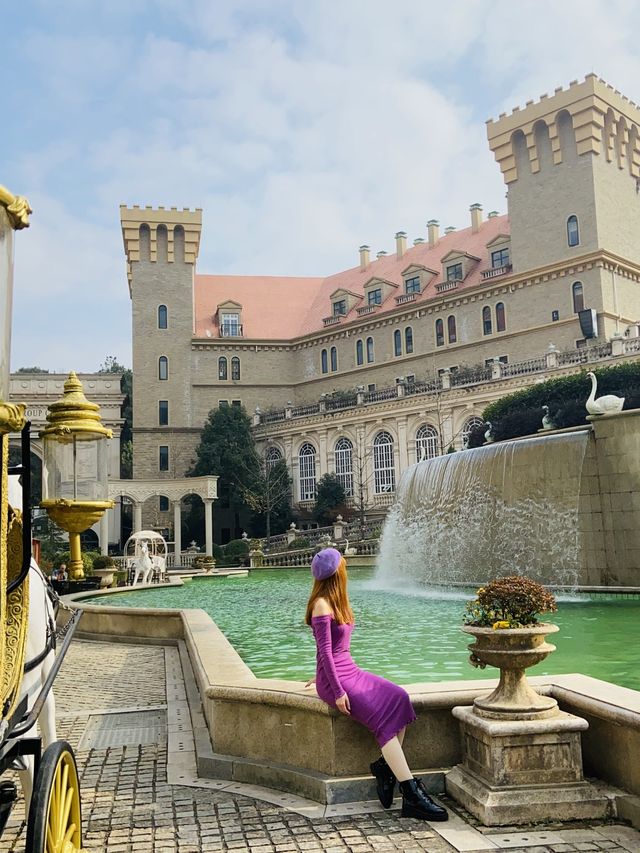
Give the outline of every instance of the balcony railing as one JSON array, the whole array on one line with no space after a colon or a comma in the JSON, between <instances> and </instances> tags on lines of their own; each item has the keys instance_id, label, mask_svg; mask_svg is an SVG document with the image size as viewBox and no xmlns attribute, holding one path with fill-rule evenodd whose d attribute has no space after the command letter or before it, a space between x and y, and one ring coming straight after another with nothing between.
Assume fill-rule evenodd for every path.
<instances>
[{"instance_id":1,"label":"balcony railing","mask_svg":"<svg viewBox=\"0 0 640 853\"><path fill-rule=\"evenodd\" d=\"M396 304L400 305L413 302L416 300L417 294L415 291L410 293L406 293L395 297Z\"/></svg>"},{"instance_id":2,"label":"balcony railing","mask_svg":"<svg viewBox=\"0 0 640 853\"><path fill-rule=\"evenodd\" d=\"M357 308L357 314L360 316L369 314L375 311L378 306L377 304L371 304L373 305L368 305Z\"/></svg>"},{"instance_id":3,"label":"balcony railing","mask_svg":"<svg viewBox=\"0 0 640 853\"><path fill-rule=\"evenodd\" d=\"M460 387L491 383L515 377L538 373L552 375L555 370L582 364L640 354L640 337L620 339L567 352L551 351L544 355L519 362L509 363L500 363L498 373L490 366L450 372L448 385L454 393ZM324 399L324 406L320 403L292 408L290 417L304 417L368 405L408 396L448 393L447 388L443 388L441 378L416 381L404 384L404 393L399 395L397 385L366 392L342 393L334 398L328 397ZM260 424L264 425L285 420L285 410L267 412L260 416Z\"/></svg>"},{"instance_id":4,"label":"balcony railing","mask_svg":"<svg viewBox=\"0 0 640 853\"><path fill-rule=\"evenodd\" d=\"M458 279L454 279L452 280L446 281L436 284L435 288L436 292L440 293L452 290L457 288L460 280Z\"/></svg>"},{"instance_id":5,"label":"balcony railing","mask_svg":"<svg viewBox=\"0 0 640 853\"><path fill-rule=\"evenodd\" d=\"M243 328L242 324L227 324L223 323L220 327L220 337L243 337Z\"/></svg>"},{"instance_id":6,"label":"balcony railing","mask_svg":"<svg viewBox=\"0 0 640 853\"><path fill-rule=\"evenodd\" d=\"M495 267L485 270L483 270L481 274L482 280L487 280L491 279L510 273L512 270L512 264L508 264L499 267Z\"/></svg>"},{"instance_id":7,"label":"balcony railing","mask_svg":"<svg viewBox=\"0 0 640 853\"><path fill-rule=\"evenodd\" d=\"M323 318L323 324L325 327L334 325L339 323L343 315L337 314L339 315L333 315Z\"/></svg>"}]
</instances>

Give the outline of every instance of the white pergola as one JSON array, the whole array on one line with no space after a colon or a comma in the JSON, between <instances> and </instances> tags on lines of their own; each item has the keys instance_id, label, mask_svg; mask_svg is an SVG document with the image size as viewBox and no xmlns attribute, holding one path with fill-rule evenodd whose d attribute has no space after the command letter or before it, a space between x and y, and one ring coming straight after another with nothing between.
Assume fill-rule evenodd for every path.
<instances>
[{"instance_id":1,"label":"white pergola","mask_svg":"<svg viewBox=\"0 0 640 853\"><path fill-rule=\"evenodd\" d=\"M213 552L213 517L212 512L213 502L217 497L217 476L203 476L190 478L153 480L109 480L109 498L113 500L124 497L129 499L134 505L133 522L133 533L142 530L142 506L149 498L165 496L173 503L174 520L174 552L177 558L182 551L181 534L181 502L184 497L197 494L203 501L205 510L205 546L206 554L212 556ZM106 554L108 546L108 510L100 522L100 540L102 553Z\"/></svg>"}]
</instances>

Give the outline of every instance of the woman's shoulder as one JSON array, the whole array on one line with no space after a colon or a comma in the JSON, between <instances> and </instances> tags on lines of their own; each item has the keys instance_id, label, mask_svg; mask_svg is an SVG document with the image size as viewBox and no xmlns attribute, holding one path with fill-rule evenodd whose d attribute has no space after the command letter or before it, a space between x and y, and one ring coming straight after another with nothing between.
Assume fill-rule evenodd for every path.
<instances>
[{"instance_id":1,"label":"woman's shoulder","mask_svg":"<svg viewBox=\"0 0 640 853\"><path fill-rule=\"evenodd\" d=\"M314 603L311 616L314 618L316 617L333 616L332 610L328 602L325 598L319 597Z\"/></svg>"}]
</instances>

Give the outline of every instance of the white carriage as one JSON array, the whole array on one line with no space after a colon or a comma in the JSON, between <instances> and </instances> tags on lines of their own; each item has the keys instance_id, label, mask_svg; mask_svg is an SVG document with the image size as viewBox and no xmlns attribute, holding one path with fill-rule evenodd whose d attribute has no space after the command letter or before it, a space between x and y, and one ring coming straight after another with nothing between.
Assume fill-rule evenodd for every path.
<instances>
[{"instance_id":1,"label":"white carriage","mask_svg":"<svg viewBox=\"0 0 640 853\"><path fill-rule=\"evenodd\" d=\"M167 544L161 534L155 531L144 530L135 532L128 539L124 547L125 565L131 585L135 585L139 583L146 584L154 582L162 582L166 581L167 565Z\"/></svg>"}]
</instances>

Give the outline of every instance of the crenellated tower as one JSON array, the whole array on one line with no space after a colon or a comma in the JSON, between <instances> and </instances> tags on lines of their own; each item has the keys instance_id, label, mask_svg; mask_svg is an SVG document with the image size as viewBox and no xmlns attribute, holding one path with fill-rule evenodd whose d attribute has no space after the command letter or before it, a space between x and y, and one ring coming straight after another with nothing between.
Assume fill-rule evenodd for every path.
<instances>
[{"instance_id":1,"label":"crenellated tower","mask_svg":"<svg viewBox=\"0 0 640 853\"><path fill-rule=\"evenodd\" d=\"M640 265L640 107L595 75L590 73L582 82L574 81L565 89L557 88L552 96L542 95L539 99L487 123L488 140L508 187L508 206L511 228L511 259L516 273L602 250Z\"/></svg>"},{"instance_id":2,"label":"crenellated tower","mask_svg":"<svg viewBox=\"0 0 640 853\"><path fill-rule=\"evenodd\" d=\"M202 210L120 206L120 217L127 263L127 272L132 303L132 341L136 404L134 408L133 434L134 450L134 477L156 478L182 476L190 463L192 451L188 441L180 443L175 439L180 431L187 434L193 426L190 394L191 378L191 339L193 332L193 283L202 225Z\"/></svg>"}]
</instances>

